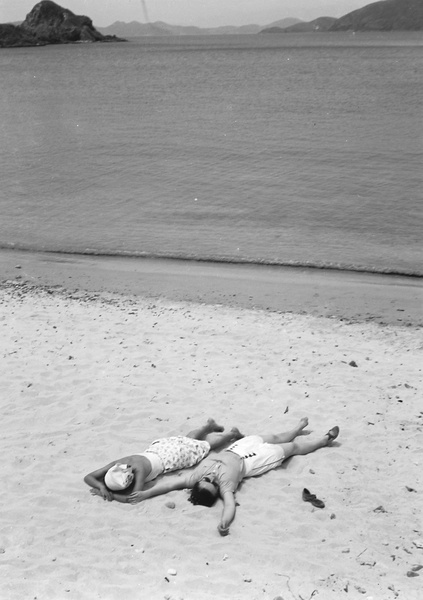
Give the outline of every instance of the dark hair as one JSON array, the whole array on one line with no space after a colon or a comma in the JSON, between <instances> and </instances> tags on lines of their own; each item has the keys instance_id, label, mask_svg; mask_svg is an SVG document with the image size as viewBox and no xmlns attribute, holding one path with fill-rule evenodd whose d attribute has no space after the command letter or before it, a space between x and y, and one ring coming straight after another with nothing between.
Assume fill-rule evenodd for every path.
<instances>
[{"instance_id":1,"label":"dark hair","mask_svg":"<svg viewBox=\"0 0 423 600\"><path fill-rule=\"evenodd\" d=\"M218 493L214 494L208 489L200 487L200 482L197 482L193 487L189 498L188 498L191 503L195 505L202 505L208 507L213 506L217 499Z\"/></svg>"}]
</instances>

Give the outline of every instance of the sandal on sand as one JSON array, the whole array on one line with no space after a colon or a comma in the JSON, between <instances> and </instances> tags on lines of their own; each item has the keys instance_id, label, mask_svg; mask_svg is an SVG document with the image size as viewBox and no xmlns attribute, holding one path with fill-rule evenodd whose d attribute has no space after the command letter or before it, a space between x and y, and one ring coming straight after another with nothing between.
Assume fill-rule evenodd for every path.
<instances>
[{"instance_id":1,"label":"sandal on sand","mask_svg":"<svg viewBox=\"0 0 423 600\"><path fill-rule=\"evenodd\" d=\"M340 431L338 426L336 426L331 429L330 429L326 435L328 436L328 443L330 443L338 437Z\"/></svg>"},{"instance_id":2,"label":"sandal on sand","mask_svg":"<svg viewBox=\"0 0 423 600\"><path fill-rule=\"evenodd\" d=\"M318 499L315 495L310 493L308 489L304 488L302 494L302 498L305 502L309 502L314 506L318 508L324 508L325 506L324 502Z\"/></svg>"}]
</instances>

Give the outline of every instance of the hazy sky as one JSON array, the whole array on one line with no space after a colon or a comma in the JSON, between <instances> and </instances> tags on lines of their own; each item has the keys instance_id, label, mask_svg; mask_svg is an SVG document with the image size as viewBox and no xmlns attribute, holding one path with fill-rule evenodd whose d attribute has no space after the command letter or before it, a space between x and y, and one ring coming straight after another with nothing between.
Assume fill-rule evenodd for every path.
<instances>
[{"instance_id":1,"label":"hazy sky","mask_svg":"<svg viewBox=\"0 0 423 600\"><path fill-rule=\"evenodd\" d=\"M102 27L109 25L118 20L127 22L134 21L145 22L147 16L150 21L163 21L171 24L186 25L194 25L202 27L226 25L240 25L253 23L263 25L287 17L294 17L304 20L311 20L320 16L329 16L338 17L370 3L374 0L59 0L55 3L69 9L76 14L89 16L93 21L94 26ZM0 23L23 20L37 2L37 0L0 0Z\"/></svg>"}]
</instances>

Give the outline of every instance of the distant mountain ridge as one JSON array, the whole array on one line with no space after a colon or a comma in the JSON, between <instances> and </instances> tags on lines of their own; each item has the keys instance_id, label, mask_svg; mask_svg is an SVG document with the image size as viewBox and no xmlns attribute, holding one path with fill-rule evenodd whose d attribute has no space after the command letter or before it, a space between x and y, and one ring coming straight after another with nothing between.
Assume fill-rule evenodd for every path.
<instances>
[{"instance_id":1,"label":"distant mountain ridge","mask_svg":"<svg viewBox=\"0 0 423 600\"><path fill-rule=\"evenodd\" d=\"M126 37L157 36L182 35L211 35L234 34L258 34L263 28L262 26L255 24L240 26L223 26L211 28L202 28L194 26L172 25L159 21L148 23L142 23L135 21L127 23L121 21L117 21L111 25L106 27L99 27L98 30L104 34L112 34ZM269 26L288 27L301 21L295 18L286 18L270 24Z\"/></svg>"},{"instance_id":2,"label":"distant mountain ridge","mask_svg":"<svg viewBox=\"0 0 423 600\"><path fill-rule=\"evenodd\" d=\"M322 17L313 21L299 23L286 27L271 27L262 29L260 33L286 33L316 31L324 32L349 31L419 31L423 29L423 0L382 0L370 4L360 9L351 12L338 19L327 17Z\"/></svg>"},{"instance_id":3,"label":"distant mountain ridge","mask_svg":"<svg viewBox=\"0 0 423 600\"><path fill-rule=\"evenodd\" d=\"M233 26L227 26L211 28L203 28L192 26L183 26L171 25L162 22L142 23L135 21L128 23L118 21L105 28L98 28L102 33L130 37L157 35L161 36L176 35L206 35L276 33L329 32L336 31L392 31L399 30L418 31L423 29L423 0L380 0L347 14L340 18L322 16L309 22L305 22L295 18L288 18L273 22L265 27L253 24L239 27Z\"/></svg>"}]
</instances>

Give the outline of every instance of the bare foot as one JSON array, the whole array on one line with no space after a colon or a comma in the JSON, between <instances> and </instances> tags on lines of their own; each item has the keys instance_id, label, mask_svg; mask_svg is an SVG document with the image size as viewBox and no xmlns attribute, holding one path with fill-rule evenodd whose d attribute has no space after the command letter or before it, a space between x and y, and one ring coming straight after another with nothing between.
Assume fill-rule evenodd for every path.
<instances>
[{"instance_id":1,"label":"bare foot","mask_svg":"<svg viewBox=\"0 0 423 600\"><path fill-rule=\"evenodd\" d=\"M246 436L243 435L236 426L231 428L231 434L232 432L234 441L241 439Z\"/></svg>"},{"instance_id":2,"label":"bare foot","mask_svg":"<svg viewBox=\"0 0 423 600\"><path fill-rule=\"evenodd\" d=\"M306 428L309 422L307 417L305 417L301 419L300 420L296 428L297 434L296 432L296 436L305 435L309 435L310 431L304 429Z\"/></svg>"},{"instance_id":3,"label":"bare foot","mask_svg":"<svg viewBox=\"0 0 423 600\"><path fill-rule=\"evenodd\" d=\"M224 427L217 424L215 420L213 418L209 418L207 421L207 425L210 432L220 432L224 431Z\"/></svg>"}]
</instances>

